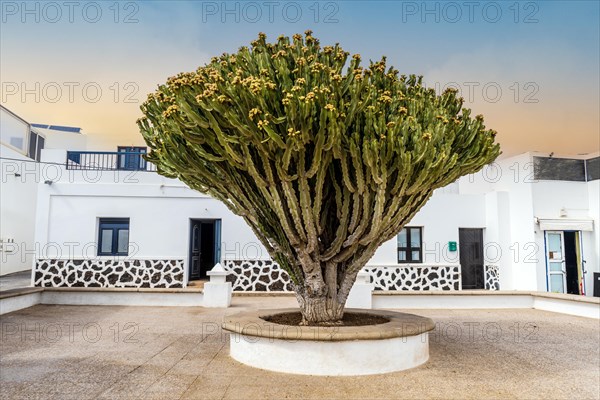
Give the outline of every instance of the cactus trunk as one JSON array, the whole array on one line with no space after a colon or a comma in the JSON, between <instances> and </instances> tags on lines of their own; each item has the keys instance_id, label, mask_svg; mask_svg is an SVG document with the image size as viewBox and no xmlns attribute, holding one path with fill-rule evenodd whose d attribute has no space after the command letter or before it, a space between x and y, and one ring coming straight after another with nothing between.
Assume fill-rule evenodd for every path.
<instances>
[{"instance_id":1,"label":"cactus trunk","mask_svg":"<svg viewBox=\"0 0 600 400\"><path fill-rule=\"evenodd\" d=\"M302 316L302 325L335 324L340 323L343 316L345 303L355 277L340 277L340 272L347 270L344 266L331 262L320 264L302 268L304 270L315 270L321 272L306 277L301 285L295 285L294 287ZM346 285L342 284L346 281Z\"/></svg>"},{"instance_id":2,"label":"cactus trunk","mask_svg":"<svg viewBox=\"0 0 600 400\"><path fill-rule=\"evenodd\" d=\"M297 291L296 295L300 307L300 311L302 315L302 325L335 325L341 323L344 311L344 304L340 304L337 300L333 300L325 296L312 297L301 291Z\"/></svg>"}]
</instances>

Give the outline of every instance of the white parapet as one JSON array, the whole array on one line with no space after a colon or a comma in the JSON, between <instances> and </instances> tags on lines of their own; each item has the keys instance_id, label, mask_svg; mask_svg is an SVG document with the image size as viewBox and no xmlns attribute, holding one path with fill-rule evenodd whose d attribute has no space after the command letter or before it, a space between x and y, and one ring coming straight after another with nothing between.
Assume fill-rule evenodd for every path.
<instances>
[{"instance_id":1,"label":"white parapet","mask_svg":"<svg viewBox=\"0 0 600 400\"><path fill-rule=\"evenodd\" d=\"M225 308L230 307L232 295L232 283L225 280L228 273L218 262L213 269L206 274L210 276L210 281L204 284L203 306L211 308Z\"/></svg>"},{"instance_id":2,"label":"white parapet","mask_svg":"<svg viewBox=\"0 0 600 400\"><path fill-rule=\"evenodd\" d=\"M6 314L15 311L31 307L40 303L41 303L41 296L44 290L41 288L22 288L24 289L12 290L5 292L0 292L0 315Z\"/></svg>"},{"instance_id":3,"label":"white parapet","mask_svg":"<svg viewBox=\"0 0 600 400\"><path fill-rule=\"evenodd\" d=\"M372 292L374 288L373 285L370 281L370 275L363 269L358 273L357 278L348 296L346 303L346 307L350 308L367 309L372 309Z\"/></svg>"},{"instance_id":4,"label":"white parapet","mask_svg":"<svg viewBox=\"0 0 600 400\"><path fill-rule=\"evenodd\" d=\"M416 367L426 362L429 357L429 350L428 331L417 335L376 340L335 341L331 342L299 340L284 340L233 334L230 343L230 354L232 358L244 364L262 369L279 372L296 374L326 376L353 376L379 374L400 371Z\"/></svg>"},{"instance_id":5,"label":"white parapet","mask_svg":"<svg viewBox=\"0 0 600 400\"><path fill-rule=\"evenodd\" d=\"M428 332L435 328L433 321L428 318L410 314L387 311L377 311L354 309L347 309L345 314L356 314L380 319L379 323L357 326L309 326L287 325L272 322L268 320L280 314L299 314L299 309L277 309L273 310L246 311L224 317L222 328L230 333L230 354L232 358L244 364L258 368L278 372L307 375L332 376L353 376L379 374L400 371L416 367L426 362L429 357L429 347Z\"/></svg>"}]
</instances>

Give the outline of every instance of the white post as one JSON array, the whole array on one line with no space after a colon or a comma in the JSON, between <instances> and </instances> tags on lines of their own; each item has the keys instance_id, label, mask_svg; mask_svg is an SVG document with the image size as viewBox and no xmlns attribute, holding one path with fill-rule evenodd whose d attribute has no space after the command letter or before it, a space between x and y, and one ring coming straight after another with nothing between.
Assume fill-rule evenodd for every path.
<instances>
[{"instance_id":1,"label":"white post","mask_svg":"<svg viewBox=\"0 0 600 400\"><path fill-rule=\"evenodd\" d=\"M370 276L363 268L358 274L355 282L348 296L346 303L346 308L372 309L372 296L373 286L370 282Z\"/></svg>"},{"instance_id":2,"label":"white post","mask_svg":"<svg viewBox=\"0 0 600 400\"><path fill-rule=\"evenodd\" d=\"M222 267L220 263L217 263L212 270L206 273L210 276L210 282L204 283L203 300L203 307L220 308L225 308L230 307L232 295L232 286L231 282L226 282L226 276L230 273Z\"/></svg>"}]
</instances>

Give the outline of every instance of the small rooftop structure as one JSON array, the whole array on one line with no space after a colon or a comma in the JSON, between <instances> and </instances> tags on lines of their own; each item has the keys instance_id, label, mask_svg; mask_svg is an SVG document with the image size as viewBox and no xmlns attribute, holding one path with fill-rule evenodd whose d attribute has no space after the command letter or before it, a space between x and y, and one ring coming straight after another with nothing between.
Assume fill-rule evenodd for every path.
<instances>
[{"instance_id":1,"label":"small rooftop structure","mask_svg":"<svg viewBox=\"0 0 600 400\"><path fill-rule=\"evenodd\" d=\"M37 128L47 129L52 130L64 132L79 133L81 133L81 128L79 127L62 126L58 125L52 125L42 124L32 123L31 126Z\"/></svg>"}]
</instances>

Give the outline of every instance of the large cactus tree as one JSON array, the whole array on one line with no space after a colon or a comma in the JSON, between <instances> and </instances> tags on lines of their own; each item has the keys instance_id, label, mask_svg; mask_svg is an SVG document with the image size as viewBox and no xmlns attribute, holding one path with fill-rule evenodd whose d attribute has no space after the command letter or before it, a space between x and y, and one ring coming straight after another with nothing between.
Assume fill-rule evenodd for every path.
<instances>
[{"instance_id":1,"label":"large cactus tree","mask_svg":"<svg viewBox=\"0 0 600 400\"><path fill-rule=\"evenodd\" d=\"M159 174L180 179L191 187L222 201L231 211L244 219L274 259L291 277L303 318L303 324L335 324L341 320L346 300L357 274L383 242L392 239L429 199L434 189L447 185L463 175L475 172L498 157L500 147L494 143L495 131L485 129L482 116L473 118L453 89L439 95L422 84L422 77L400 75L393 67L387 68L385 57L363 69L359 55L350 56L338 45L321 47L318 40L308 30L304 35L282 36L274 43L268 43L264 34L234 54L224 54L193 72L178 74L156 90L141 107L144 117L138 120L139 127L151 151L146 159L156 164Z\"/></svg>"}]
</instances>

